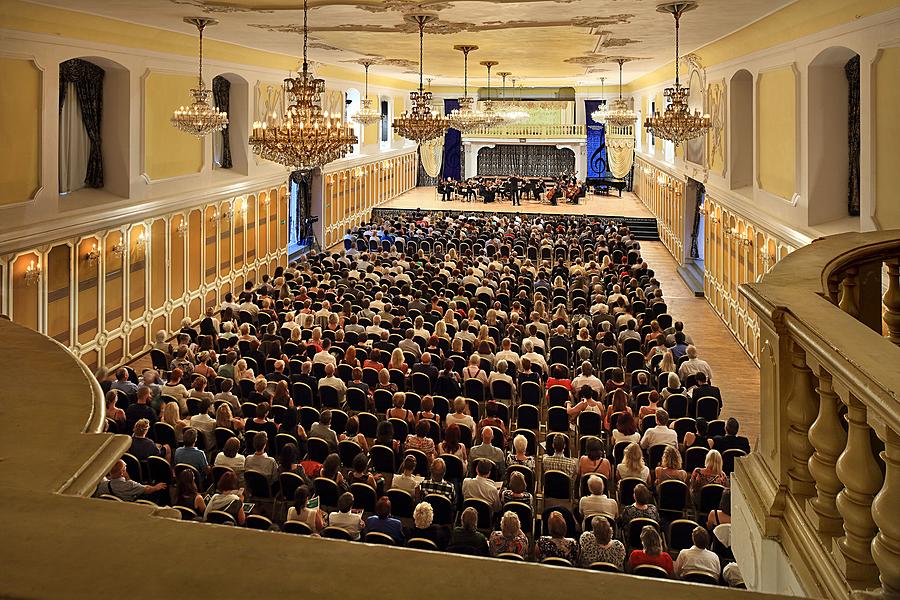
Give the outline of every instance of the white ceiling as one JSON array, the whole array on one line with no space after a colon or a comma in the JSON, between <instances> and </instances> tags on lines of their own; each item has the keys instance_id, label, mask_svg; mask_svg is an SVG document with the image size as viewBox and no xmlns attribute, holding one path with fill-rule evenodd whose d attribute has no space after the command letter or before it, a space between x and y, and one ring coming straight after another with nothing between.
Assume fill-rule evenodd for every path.
<instances>
[{"instance_id":1,"label":"white ceiling","mask_svg":"<svg viewBox=\"0 0 900 600\"><path fill-rule=\"evenodd\" d=\"M364 57L376 57L379 63L371 71L415 81L418 67L418 38L416 26L404 21L403 14L423 10L438 12L439 20L425 28L425 71L437 85L462 84L463 56L452 48L458 44L476 44L481 48L469 55L470 85L484 85L486 69L477 64L484 59L501 62L492 72L509 71L524 85L598 83L600 75L608 77L607 85L618 78L618 66L610 61L618 56L633 59L623 67L625 83L671 61L674 55L674 18L656 11L655 0L318 0L309 0L310 59L322 63L352 65ZM182 17L210 15L221 22L205 31L206 37L258 49L300 55L301 0L41 0L41 3L185 33L193 33ZM724 36L788 4L794 0L699 0L699 7L682 17L681 48L685 53Z\"/></svg>"}]
</instances>

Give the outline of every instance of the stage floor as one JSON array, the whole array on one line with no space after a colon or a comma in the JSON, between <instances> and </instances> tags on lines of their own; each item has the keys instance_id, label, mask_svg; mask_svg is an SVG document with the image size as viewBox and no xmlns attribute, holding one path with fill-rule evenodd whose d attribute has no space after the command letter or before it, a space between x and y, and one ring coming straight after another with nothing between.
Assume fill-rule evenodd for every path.
<instances>
[{"instance_id":1,"label":"stage floor","mask_svg":"<svg viewBox=\"0 0 900 600\"><path fill-rule=\"evenodd\" d=\"M537 202L532 199L522 201L521 206L513 207L509 200L485 204L481 202L466 202L459 200L441 201L434 187L417 187L379 206L379 208L396 208L432 210L465 210L495 212L513 212L559 214L578 214L603 215L629 217L654 217L632 192L623 192L621 199L618 194L607 196L590 194L577 205L561 203L555 206Z\"/></svg>"}]
</instances>

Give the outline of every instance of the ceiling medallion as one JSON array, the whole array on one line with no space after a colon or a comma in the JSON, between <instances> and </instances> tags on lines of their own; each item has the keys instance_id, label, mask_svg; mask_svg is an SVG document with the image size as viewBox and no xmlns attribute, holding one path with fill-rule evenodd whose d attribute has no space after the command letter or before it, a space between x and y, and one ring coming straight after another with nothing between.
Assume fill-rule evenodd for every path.
<instances>
[{"instance_id":1,"label":"ceiling medallion","mask_svg":"<svg viewBox=\"0 0 900 600\"><path fill-rule=\"evenodd\" d=\"M368 93L368 77L369 67L375 62L371 60L365 59L358 62L365 67L365 94L361 103L361 107L357 113L351 117L353 121L364 126L372 124L381 121L383 117L380 110L376 110Z\"/></svg>"},{"instance_id":2,"label":"ceiling medallion","mask_svg":"<svg viewBox=\"0 0 900 600\"><path fill-rule=\"evenodd\" d=\"M297 77L284 79L284 91L293 101L280 120L277 112L270 113L264 121L254 122L249 142L253 152L262 158L281 164L293 170L309 172L349 153L358 140L350 124L341 122L341 114L331 114L322 110L322 95L325 90L325 81L316 77L310 70L307 53L308 41L307 0L303 0L303 57L302 70Z\"/></svg>"},{"instance_id":3,"label":"ceiling medallion","mask_svg":"<svg viewBox=\"0 0 900 600\"><path fill-rule=\"evenodd\" d=\"M709 130L711 124L709 114L701 115L699 110L692 113L688 107L689 89L681 86L679 79L679 38L680 18L684 13L697 7L697 2L673 2L658 6L657 11L672 14L675 20L675 79L674 86L664 89L664 95L670 101L663 114L656 112L645 120L645 128L655 136L673 142L676 146L688 140L702 136Z\"/></svg>"},{"instance_id":4,"label":"ceiling medallion","mask_svg":"<svg viewBox=\"0 0 900 600\"><path fill-rule=\"evenodd\" d=\"M209 102L213 91L206 88L203 77L203 31L206 26L218 24L218 20L202 17L186 17L183 21L197 27L199 34L199 64L198 87L190 89L194 100L189 107L182 106L174 112L170 120L171 124L179 130L201 138L215 132L223 130L228 124L227 112L221 111Z\"/></svg>"},{"instance_id":5,"label":"ceiling medallion","mask_svg":"<svg viewBox=\"0 0 900 600\"><path fill-rule=\"evenodd\" d=\"M620 58L615 60L619 65L619 97L611 102L607 112L606 121L610 126L625 127L634 127L638 116L630 109L622 98L622 77L623 65L626 59Z\"/></svg>"},{"instance_id":6,"label":"ceiling medallion","mask_svg":"<svg viewBox=\"0 0 900 600\"><path fill-rule=\"evenodd\" d=\"M458 99L459 107L451 112L449 116L449 123L451 127L462 132L467 132L485 127L488 124L484 114L476 108L474 99L468 96L467 89L467 66L468 54L472 51L477 50L479 46L462 44L454 46L454 50L462 52L464 56L464 95Z\"/></svg>"},{"instance_id":7,"label":"ceiling medallion","mask_svg":"<svg viewBox=\"0 0 900 600\"><path fill-rule=\"evenodd\" d=\"M398 135L419 144L443 135L449 125L446 117L432 110L431 104L432 93L424 90L423 81L423 59L424 31L425 25L437 19L435 13L418 13L404 16L406 20L416 23L419 30L420 46L419 69L419 86L418 91L410 92L412 107L393 120L392 126Z\"/></svg>"}]
</instances>

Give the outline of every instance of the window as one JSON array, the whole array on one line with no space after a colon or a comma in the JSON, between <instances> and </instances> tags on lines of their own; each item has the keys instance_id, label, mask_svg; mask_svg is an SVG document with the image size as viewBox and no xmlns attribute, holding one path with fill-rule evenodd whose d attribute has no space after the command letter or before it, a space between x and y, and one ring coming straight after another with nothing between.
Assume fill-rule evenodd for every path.
<instances>
[{"instance_id":1,"label":"window","mask_svg":"<svg viewBox=\"0 0 900 600\"><path fill-rule=\"evenodd\" d=\"M389 102L383 98L380 102L380 110L382 117L380 132L380 142L384 144L389 142L390 123Z\"/></svg>"}]
</instances>

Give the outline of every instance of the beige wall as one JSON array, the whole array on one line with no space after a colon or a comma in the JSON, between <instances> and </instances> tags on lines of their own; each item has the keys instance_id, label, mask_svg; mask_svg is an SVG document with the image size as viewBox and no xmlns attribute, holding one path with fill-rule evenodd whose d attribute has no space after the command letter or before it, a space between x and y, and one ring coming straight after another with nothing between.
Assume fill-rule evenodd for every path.
<instances>
[{"instance_id":1,"label":"beige wall","mask_svg":"<svg viewBox=\"0 0 900 600\"><path fill-rule=\"evenodd\" d=\"M0 205L16 203L33 197L40 185L42 85L42 73L32 60L12 58L0 58L0 79L3 83L0 87Z\"/></svg>"},{"instance_id":2,"label":"beige wall","mask_svg":"<svg viewBox=\"0 0 900 600\"><path fill-rule=\"evenodd\" d=\"M797 130L796 75L792 68L786 67L760 73L758 78L757 91L757 139L758 177L761 189L789 201L796 191Z\"/></svg>"},{"instance_id":3,"label":"beige wall","mask_svg":"<svg viewBox=\"0 0 900 600\"><path fill-rule=\"evenodd\" d=\"M144 148L143 171L151 181L198 173L203 169L203 144L200 139L169 126L169 121L174 110L189 104L191 100L190 89L197 87L197 77L153 72L147 75L144 81Z\"/></svg>"},{"instance_id":4,"label":"beige wall","mask_svg":"<svg viewBox=\"0 0 900 600\"><path fill-rule=\"evenodd\" d=\"M875 66L875 88L874 92L876 172L876 218L881 229L900 228L900 158L898 158L898 140L900 140L900 120L897 116L897 111L900 106L900 47L883 48Z\"/></svg>"}]
</instances>

